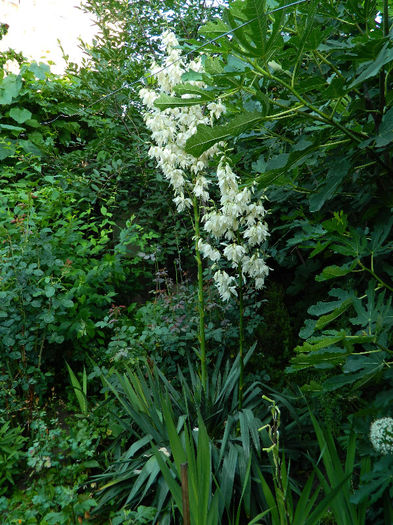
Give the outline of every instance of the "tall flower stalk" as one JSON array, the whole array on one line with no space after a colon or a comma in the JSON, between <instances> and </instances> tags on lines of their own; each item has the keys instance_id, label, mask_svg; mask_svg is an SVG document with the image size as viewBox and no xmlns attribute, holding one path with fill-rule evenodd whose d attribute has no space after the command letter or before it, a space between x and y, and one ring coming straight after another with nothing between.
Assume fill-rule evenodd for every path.
<instances>
[{"instance_id":1,"label":"tall flower stalk","mask_svg":"<svg viewBox=\"0 0 393 525\"><path fill-rule=\"evenodd\" d=\"M157 144L150 148L149 155L157 161L158 166L163 172L174 192L174 201L180 214L192 208L193 212L193 219L195 247L195 255L197 263L199 324L198 337L200 350L199 355L201 366L202 387L206 389L207 377L205 323L204 295L203 286L203 269L200 249L201 235L201 223L200 206L207 203L211 199L208 191L209 181L206 173L209 166L209 159L217 154L219 146L214 146L197 158L184 152L187 139L194 134L199 124L211 124L225 111L225 107L219 102L213 102L204 107L198 103L191 106L173 107L161 111L155 104L156 100L162 95L175 96L175 87L181 83L182 76L189 68L195 72L201 72L203 68L199 59L186 64L181 55L178 42L174 34L170 32L164 32L162 39L167 55L162 65L153 64L152 72L157 82L156 89L141 89L140 94L141 98L147 109L144 116L147 126L152 131L152 139ZM202 82L193 81L189 83L198 87L204 86ZM187 95L182 96L186 99Z\"/></svg>"},{"instance_id":2,"label":"tall flower stalk","mask_svg":"<svg viewBox=\"0 0 393 525\"><path fill-rule=\"evenodd\" d=\"M203 290L203 270L201 254L199 249L200 233L200 215L198 203L195 196L193 200L194 218L195 242L195 253L197 264L198 297L199 325L199 330L198 337L200 349L201 377L203 388L206 389L207 376L206 355L205 323L204 291Z\"/></svg>"},{"instance_id":3,"label":"tall flower stalk","mask_svg":"<svg viewBox=\"0 0 393 525\"><path fill-rule=\"evenodd\" d=\"M238 287L239 291L239 358L240 364L239 387L239 410L243 409L242 408L243 395L244 379L244 312L243 289L243 272L240 264L238 269L239 281Z\"/></svg>"},{"instance_id":4,"label":"tall flower stalk","mask_svg":"<svg viewBox=\"0 0 393 525\"><path fill-rule=\"evenodd\" d=\"M225 143L214 145L197 158L185 152L186 141L196 132L198 124L211 125L225 112L225 106L219 101L203 105L191 94L193 100L188 103L189 95L185 93L168 104L162 102L184 91L179 89L182 83L182 76L188 69L198 74L204 72L200 58L187 64L181 54L178 41L173 33L165 32L162 39L167 55L162 65L153 64L152 72L157 82L156 89L143 89L139 92L146 109L145 120L155 143L149 150L149 155L156 160L174 192L174 201L179 213L193 209L193 219L198 281L199 339L202 385L206 388L207 376L202 256L213 262L214 280L222 300L227 301L232 297L239 297L239 354L240 360L239 405L241 409L244 374L244 316L243 289L248 279L252 280L256 289L262 288L269 269L265 262L263 245L269 233L264 218L266 214L262 197L254 198L254 188L239 187L239 178L233 171L229 160L223 152ZM220 156L215 176L209 170L210 159ZM201 80L192 80L186 84L195 88L204 88ZM208 186L213 186L216 190L210 194ZM212 195L218 195L219 201L215 202Z\"/></svg>"}]
</instances>

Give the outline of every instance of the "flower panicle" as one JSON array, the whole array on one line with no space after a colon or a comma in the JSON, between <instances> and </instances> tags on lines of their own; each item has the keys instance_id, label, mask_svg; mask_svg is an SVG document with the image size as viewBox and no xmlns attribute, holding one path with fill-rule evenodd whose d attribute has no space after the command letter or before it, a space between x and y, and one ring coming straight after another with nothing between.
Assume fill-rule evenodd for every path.
<instances>
[{"instance_id":1,"label":"flower panicle","mask_svg":"<svg viewBox=\"0 0 393 525\"><path fill-rule=\"evenodd\" d=\"M176 36L173 32L165 31L162 36L162 42L166 55L163 65L153 64L152 73L157 79L157 89L140 89L140 97L146 109L144 118L155 144L150 147L149 156L154 159L168 181L174 193L174 202L179 213L192 207L192 203L195 198L203 205L204 213L202 218L204 238L198 241L198 248L202 255L217 265L223 263L238 272L240 267L244 281L249 278L254 279L256 288L262 288L269 269L265 262L261 248L269 234L265 218L266 212L261 199L255 200L252 188L239 188L239 177L233 170L229 161L221 151L226 145L222 143L214 145L197 158L185 152L186 142L196 131L200 124L212 126L227 110L221 99L206 105L196 104L161 110L154 104L161 94L176 95L175 87L181 84L183 74L188 70L204 73L202 62L199 57L187 64L184 59ZM237 296L235 278L227 273L223 268L214 273L214 280L222 299L227 300ZM220 155L215 179L207 175L211 158ZM215 183L219 191L219 203L213 204L209 189ZM198 79L187 83L204 88L204 83Z\"/></svg>"}]
</instances>

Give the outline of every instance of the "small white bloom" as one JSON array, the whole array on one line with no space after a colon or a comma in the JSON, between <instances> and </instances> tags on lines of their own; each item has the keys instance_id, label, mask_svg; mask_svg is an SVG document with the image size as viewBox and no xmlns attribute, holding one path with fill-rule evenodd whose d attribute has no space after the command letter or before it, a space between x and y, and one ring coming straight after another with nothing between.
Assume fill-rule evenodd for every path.
<instances>
[{"instance_id":1,"label":"small white bloom","mask_svg":"<svg viewBox=\"0 0 393 525\"><path fill-rule=\"evenodd\" d=\"M154 107L154 103L158 96L153 90L145 89L147 88L143 88L139 91L139 95L142 100L143 104L149 107L149 108L153 108Z\"/></svg>"},{"instance_id":2,"label":"small white bloom","mask_svg":"<svg viewBox=\"0 0 393 525\"><path fill-rule=\"evenodd\" d=\"M207 109L208 109L210 113L211 119L214 117L216 119L220 118L220 116L226 112L226 107L219 100L216 104L216 102L212 102L207 105Z\"/></svg>"},{"instance_id":3,"label":"small white bloom","mask_svg":"<svg viewBox=\"0 0 393 525\"><path fill-rule=\"evenodd\" d=\"M209 200L209 194L207 191L207 189L209 182L205 177L201 176L199 176L196 181L193 190L193 194L194 192L195 196L200 198L204 201L205 201Z\"/></svg>"},{"instance_id":4,"label":"small white bloom","mask_svg":"<svg viewBox=\"0 0 393 525\"><path fill-rule=\"evenodd\" d=\"M263 278L257 277L259 278L255 278L255 288L258 289L258 290L263 288L264 286L265 279Z\"/></svg>"},{"instance_id":5,"label":"small white bloom","mask_svg":"<svg viewBox=\"0 0 393 525\"><path fill-rule=\"evenodd\" d=\"M375 420L370 427L370 440L375 450L380 453L384 455L391 454L393 453L393 418L389 417L386 417Z\"/></svg>"},{"instance_id":6,"label":"small white bloom","mask_svg":"<svg viewBox=\"0 0 393 525\"><path fill-rule=\"evenodd\" d=\"M229 261L238 264L240 263L245 254L245 249L241 246L235 243L226 246L224 250L224 255L227 259Z\"/></svg>"},{"instance_id":7,"label":"small white bloom","mask_svg":"<svg viewBox=\"0 0 393 525\"><path fill-rule=\"evenodd\" d=\"M236 288L234 285L235 281L234 277L230 276L224 271L219 270L213 275L218 290L221 297L224 301L228 301L232 295L237 296Z\"/></svg>"},{"instance_id":8,"label":"small white bloom","mask_svg":"<svg viewBox=\"0 0 393 525\"><path fill-rule=\"evenodd\" d=\"M247 274L252 278L257 279L255 278L263 279L267 276L269 272L269 268L263 259L254 254L252 257L245 257L242 262L243 266L243 272Z\"/></svg>"},{"instance_id":9,"label":"small white bloom","mask_svg":"<svg viewBox=\"0 0 393 525\"><path fill-rule=\"evenodd\" d=\"M205 243L200 239L199 238L198 244L198 248L204 257L208 258L214 262L217 262L221 257L221 255L219 251L211 246L210 244L206 243Z\"/></svg>"},{"instance_id":10,"label":"small white bloom","mask_svg":"<svg viewBox=\"0 0 393 525\"><path fill-rule=\"evenodd\" d=\"M266 223L260 223L260 222L251 226L250 226L245 230L244 235L245 238L248 239L248 244L251 246L259 245L265 241L269 234Z\"/></svg>"},{"instance_id":11,"label":"small white bloom","mask_svg":"<svg viewBox=\"0 0 393 525\"><path fill-rule=\"evenodd\" d=\"M184 194L181 194L176 197L173 200L176 206L178 211L181 212L187 209L192 207L192 203L191 199L187 198L184 197Z\"/></svg>"}]
</instances>

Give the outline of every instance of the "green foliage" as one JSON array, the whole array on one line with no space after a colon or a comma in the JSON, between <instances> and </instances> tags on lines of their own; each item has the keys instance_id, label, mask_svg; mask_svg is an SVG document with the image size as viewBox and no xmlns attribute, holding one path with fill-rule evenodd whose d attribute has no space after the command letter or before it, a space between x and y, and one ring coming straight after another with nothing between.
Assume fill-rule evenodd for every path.
<instances>
[{"instance_id":1,"label":"green foliage","mask_svg":"<svg viewBox=\"0 0 393 525\"><path fill-rule=\"evenodd\" d=\"M16 474L24 472L23 485L19 480L18 487L12 495L3 496L0 500L0 504L6 523L18 523L20 519L27 523L76 523L82 519L85 524L92 508L96 506L88 479L89 471L98 467L97 456L97 448L101 438L101 431L96 427L93 419L77 419L69 420L66 426L57 417L49 419L45 411L35 413L30 427L31 435L27 452L19 455L18 464L12 463L12 454L10 458L10 466L14 466ZM13 446L16 450L26 442L25 438L14 436L15 440Z\"/></svg>"},{"instance_id":2,"label":"green foliage","mask_svg":"<svg viewBox=\"0 0 393 525\"><path fill-rule=\"evenodd\" d=\"M13 59L21 65L19 75L0 73L0 238L0 492L15 486L14 496L0 498L0 509L8 523L101 523L165 523L180 519L180 462L188 462L193 521L308 523L321 521L325 506L336 523L391 523L392 515L391 457L378 457L366 441L372 417L389 415L391 402L392 281L392 63L392 10L387 1L323 1L285 2L236 0L224 8L205 8L202 2L88 0L84 9L98 15L100 31L81 68L71 64L64 78L53 76L45 64L29 63L12 50L0 54L0 66ZM182 281L185 270L192 278L189 229L175 214L163 177L148 158L149 138L133 97L151 61L161 53L157 37L167 27L175 29L181 40L195 38L200 24L206 74L189 73L180 89L156 103L162 108L221 99L228 109L215 128L200 126L186 146L196 156L218 141L227 141L242 184L258 183L257 191L265 191L270 204L270 264L274 281L262 296L248 290L246 300L247 345L259 340L251 361L253 377L270 374L271 388L297 382L307 392L317 413L331 423L338 439L314 420L318 446L310 441L302 407L289 410L297 425L286 422L281 425L285 454L269 464L262 449L271 447L266 431L256 431L270 420L259 400L260 387L252 384L244 394L242 411L237 409L238 360L226 365L216 349L229 356L236 354L238 334L235 305L221 306L207 276L206 329L211 380L204 391L193 364L197 315L194 285ZM42 403L52 383L61 392L68 380L63 357L70 363L70 397L77 401L84 417L64 426L58 413L51 422L33 410ZM105 395L109 416L99 425L89 413L96 401L97 386L94 381L99 366L108 368ZM88 516L96 505L87 476L99 466L110 469L101 476L102 505L108 504L110 515ZM158 273L155 301L145 302L153 281L152 262L175 277L176 285L163 286L170 276ZM302 484L305 451L311 455L316 475ZM133 369L144 358L158 363L165 372ZM89 356L98 363L90 375L77 364ZM358 435L343 439L347 414ZM31 437L26 445L27 431L15 425L17 417L30 425ZM201 41L184 44L187 51L195 52ZM28 461L28 487L22 483ZM115 439L109 452L107 439L110 433ZM0 37L8 29L1 24Z\"/></svg>"},{"instance_id":3,"label":"green foliage","mask_svg":"<svg viewBox=\"0 0 393 525\"><path fill-rule=\"evenodd\" d=\"M165 423L168 429L170 449L173 455L173 462L168 462L164 453L155 448L154 451L158 464L178 509L182 509L183 520L185 519L182 498L182 488L174 479L174 475L182 481L182 468L187 465L186 475L188 483L188 489L187 496L189 504L189 513L192 525L219 525L219 504L220 490L216 488L213 494L213 478L211 464L211 451L208 434L202 419L198 418L198 426L196 430L192 431L186 427L179 437L169 405L164 407L163 415ZM193 433L197 433L197 441L195 445Z\"/></svg>"},{"instance_id":4,"label":"green foliage","mask_svg":"<svg viewBox=\"0 0 393 525\"><path fill-rule=\"evenodd\" d=\"M25 453L23 449L26 440L22 435L22 429L19 427L11 427L10 421L6 421L1 423L0 430L0 495L7 491L8 486L15 483L15 479L21 472L21 463L25 456Z\"/></svg>"},{"instance_id":5,"label":"green foliage","mask_svg":"<svg viewBox=\"0 0 393 525\"><path fill-rule=\"evenodd\" d=\"M115 420L124 430L118 439L129 438L131 430L132 440L124 451L124 444L117 453L117 457L106 473L96 478L101 484L101 505L116 502L132 507L146 501L155 507L160 520L170 520L169 510L172 504L168 499L169 487L160 474L160 467L155 450L175 455L175 451L170 445L178 447L178 442L174 437L174 433L190 432L185 428L195 429L202 420L208 432L211 442L212 473L222 491L218 511L221 517L225 511L229 516L240 503L239 499L250 457L259 458L262 446L257 429L263 422L258 418L260 391L257 385L251 385L244 391L243 410L239 412L237 388L239 375L239 357L232 364L226 363L221 374L220 366L222 355L217 367L210 376L205 390L202 385L201 379L190 365L190 380L179 371L181 390L177 390L155 366L151 373L148 368L144 373L128 370L124 375L114 374L106 379L111 392L116 396L122 411L117 410ZM244 512L248 515L258 506L258 499L254 497L254 484L250 476L244 488L243 503ZM176 459L177 470L179 465Z\"/></svg>"},{"instance_id":6,"label":"green foliage","mask_svg":"<svg viewBox=\"0 0 393 525\"><path fill-rule=\"evenodd\" d=\"M376 16L380 7L374 2L302 2L275 10L269 14L273 4L239 0L224 11L222 20L210 22L200 30L201 36L215 40L206 44L206 92L225 99L228 109L227 119L211 130L200 127L187 144L189 153L197 154L221 140L232 137L245 180L256 180L260 188L265 188L271 204L272 252L275 267L293 298L288 308L298 324L303 343L299 341L288 372L297 372L312 368L315 392L315 375L319 370L326 377L319 386L320 393L348 386L350 392L387 379L390 364L392 275L389 260L392 249L391 214L392 200L390 133L391 104L390 83L392 37L388 30L389 9L382 11L382 24Z\"/></svg>"},{"instance_id":7,"label":"green foliage","mask_svg":"<svg viewBox=\"0 0 393 525\"><path fill-rule=\"evenodd\" d=\"M365 523L366 511L366 505L355 507L352 503L353 492L351 482L354 473L354 466L356 442L353 434L349 440L344 469L336 449L336 445L329 429L322 430L312 413L311 417L316 434L320 451L319 461L322 457L326 472L322 472L317 463L314 464L314 473L308 478L301 491L294 487L289 476L289 466L286 461L285 455L280 453L279 435L280 423L280 411L275 402L264 395L265 400L273 401L272 410L273 423L260 429L260 431L268 429L268 433L271 444L266 450L270 453L273 473L273 491L262 472L258 472L261 487L268 509L253 519L248 525L257 524L260 519L268 515L270 519L269 523L282 525L287 523L302 525L319 524L325 516L328 508L335 518L337 523ZM367 471L368 463L364 461L362 470ZM322 489L325 491L325 497L321 499L319 495ZM315 485L315 473L320 483Z\"/></svg>"},{"instance_id":8,"label":"green foliage","mask_svg":"<svg viewBox=\"0 0 393 525\"><path fill-rule=\"evenodd\" d=\"M96 333L96 322L103 318L116 293L116 286L130 276L134 264L143 258L137 254L131 258L126 256L129 243L141 251L145 248L148 236L141 234L137 226L130 221L123 229L119 240L115 245L112 240L112 232L116 226L110 213L101 207L102 216L95 218L91 209L81 212L79 216L72 212L75 199L71 184L47 175L45 183L38 186L36 178L27 173L22 181L13 181L9 172L9 185L0 192L0 224L3 240L0 250L2 261L2 279L0 283L1 353L9 359L9 371L20 370L20 386L25 390L40 378L41 371L46 372L47 364L54 361L62 351L63 345L72 342L67 359L73 359L71 346L82 348ZM140 267L136 272L136 277L142 273ZM33 381L33 368L37 377Z\"/></svg>"},{"instance_id":9,"label":"green foliage","mask_svg":"<svg viewBox=\"0 0 393 525\"><path fill-rule=\"evenodd\" d=\"M336 444L331 433L327 430L322 428L313 416L311 415L319 446L321 450L321 455L327 480L318 468L316 468L317 475L326 493L330 490L331 487L336 487L341 483L341 489L334 500L330 503L331 510L337 522L345 524L357 523L360 525L366 523L366 510L369 505L369 501L364 501L362 505L354 505L352 499L353 491L350 477L353 475L355 463L356 445L356 438L354 434L350 435L346 444L346 454L344 466L338 453ZM369 461L363 460L361 465L360 474L361 476L369 470Z\"/></svg>"},{"instance_id":10,"label":"green foliage","mask_svg":"<svg viewBox=\"0 0 393 525\"><path fill-rule=\"evenodd\" d=\"M70 380L82 414L87 415L88 411L87 388L87 377L86 368L84 367L83 371L82 380L82 384L81 384L69 365L66 363L68 371L70 376Z\"/></svg>"},{"instance_id":11,"label":"green foliage","mask_svg":"<svg viewBox=\"0 0 393 525\"><path fill-rule=\"evenodd\" d=\"M116 363L118 369L122 363L134 364L144 357L151 359L167 374L176 375L178 365L183 371L187 370L188 362L196 362L198 320L196 285L178 273L179 283L174 283L165 268L156 271L155 284L155 300L147 302L138 308L134 304L131 318L127 317L122 307L113 307L107 316L95 325L103 330L112 327L112 336L107 348L103 349L107 359L105 364ZM208 358L214 363L216 359L217 347L222 344L231 356L236 355L238 338L238 316L237 305L233 303L222 304L215 287L205 286L205 300L206 339L208 347ZM249 289L245 295L246 343L250 346L254 342L258 328L263 320L259 312L262 304L253 291Z\"/></svg>"}]
</instances>

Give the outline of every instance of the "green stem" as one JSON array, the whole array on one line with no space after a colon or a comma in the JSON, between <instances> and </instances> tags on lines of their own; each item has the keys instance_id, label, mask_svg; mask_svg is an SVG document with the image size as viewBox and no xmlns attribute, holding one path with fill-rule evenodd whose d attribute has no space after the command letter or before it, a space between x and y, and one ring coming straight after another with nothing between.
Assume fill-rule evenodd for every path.
<instances>
[{"instance_id":1,"label":"green stem","mask_svg":"<svg viewBox=\"0 0 393 525\"><path fill-rule=\"evenodd\" d=\"M207 373L206 372L206 353L205 330L205 313L204 302L203 279L203 269L200 251L198 246L200 238L200 214L197 199L194 195L193 199L194 219L195 241L195 256L197 263L198 296L199 326L199 331L198 336L200 348L201 379L203 389L206 390Z\"/></svg>"},{"instance_id":2,"label":"green stem","mask_svg":"<svg viewBox=\"0 0 393 525\"><path fill-rule=\"evenodd\" d=\"M371 269L367 267L359 260L358 261L359 266L363 269L363 270L368 272L376 281L380 283L380 285L384 287L393 292L393 287L392 287L386 283Z\"/></svg>"},{"instance_id":3,"label":"green stem","mask_svg":"<svg viewBox=\"0 0 393 525\"><path fill-rule=\"evenodd\" d=\"M239 387L239 410L243 409L242 408L243 395L244 377L244 311L243 288L243 282L242 267L240 263L238 268L239 274L239 356L240 364Z\"/></svg>"},{"instance_id":4,"label":"green stem","mask_svg":"<svg viewBox=\"0 0 393 525\"><path fill-rule=\"evenodd\" d=\"M359 136L359 134L348 129L338 121L326 114L307 100L292 86L282 79L272 74L268 71L261 67L255 62L252 63L254 69L263 77L267 78L276 82L293 94L301 104L313 112L313 115L302 114L301 112L297 111L298 116L302 116L311 117L317 120L319 120L338 129L357 144L358 144L364 140L363 136ZM365 149L370 152L371 155L376 158L377 162L386 169L388 169L388 167L384 161L380 159L378 155L368 146ZM270 117L264 117L265 121Z\"/></svg>"}]
</instances>

